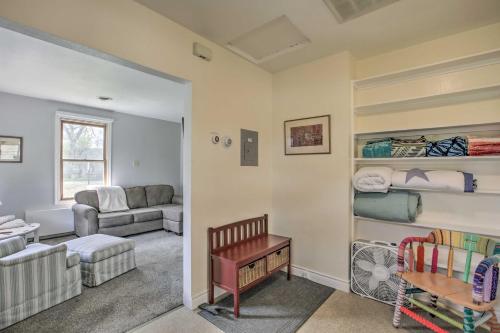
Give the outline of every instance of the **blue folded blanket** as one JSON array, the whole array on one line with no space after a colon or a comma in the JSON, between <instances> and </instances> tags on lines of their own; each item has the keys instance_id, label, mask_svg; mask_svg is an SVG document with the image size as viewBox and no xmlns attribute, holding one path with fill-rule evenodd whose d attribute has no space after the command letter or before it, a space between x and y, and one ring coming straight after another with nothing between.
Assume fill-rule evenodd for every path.
<instances>
[{"instance_id":1,"label":"blue folded blanket","mask_svg":"<svg viewBox=\"0 0 500 333\"><path fill-rule=\"evenodd\" d=\"M432 157L455 156L467 156L467 142L465 138L457 136L458 137L447 138L449 139L440 140L432 142L428 141L426 149L427 156Z\"/></svg>"},{"instance_id":2,"label":"blue folded blanket","mask_svg":"<svg viewBox=\"0 0 500 333\"><path fill-rule=\"evenodd\" d=\"M383 193L356 193L353 207L354 215L369 218L401 222L415 222L416 217L421 210L421 198L419 193L400 191L393 191L395 192Z\"/></svg>"}]
</instances>

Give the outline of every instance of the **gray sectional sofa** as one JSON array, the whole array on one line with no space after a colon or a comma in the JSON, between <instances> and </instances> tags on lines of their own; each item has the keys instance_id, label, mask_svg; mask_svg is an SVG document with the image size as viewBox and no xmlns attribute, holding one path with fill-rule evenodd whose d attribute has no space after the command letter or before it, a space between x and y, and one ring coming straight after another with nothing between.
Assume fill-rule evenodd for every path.
<instances>
[{"instance_id":1,"label":"gray sectional sofa","mask_svg":"<svg viewBox=\"0 0 500 333\"><path fill-rule=\"evenodd\" d=\"M124 188L127 199L127 204L130 210L121 212L103 213L99 212L99 204L96 190L88 190L79 192L75 194L75 201L77 202L73 207L75 231L77 235L81 237L99 233L117 236L123 236L161 229L168 231L172 231L179 235L182 235L183 229L183 208L181 196L175 196L173 187L169 185L151 185L147 186L139 186Z\"/></svg>"}]
</instances>

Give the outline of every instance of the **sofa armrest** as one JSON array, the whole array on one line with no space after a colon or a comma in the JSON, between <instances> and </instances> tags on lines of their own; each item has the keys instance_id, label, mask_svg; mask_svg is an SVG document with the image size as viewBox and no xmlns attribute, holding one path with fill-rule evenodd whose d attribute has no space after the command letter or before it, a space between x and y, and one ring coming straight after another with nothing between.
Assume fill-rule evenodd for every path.
<instances>
[{"instance_id":1,"label":"sofa armrest","mask_svg":"<svg viewBox=\"0 0 500 333\"><path fill-rule=\"evenodd\" d=\"M0 258L0 266L10 266L22 264L33 260L37 260L51 255L60 252L64 253L64 256L66 256L67 248L66 244L61 244L35 252L26 253L25 255L21 254L14 257L10 259L6 258Z\"/></svg>"},{"instance_id":2,"label":"sofa armrest","mask_svg":"<svg viewBox=\"0 0 500 333\"><path fill-rule=\"evenodd\" d=\"M74 215L74 219L75 233L79 236L86 236L98 233L98 211L94 207L82 204L75 204L72 208Z\"/></svg>"},{"instance_id":3,"label":"sofa armrest","mask_svg":"<svg viewBox=\"0 0 500 333\"><path fill-rule=\"evenodd\" d=\"M172 204L184 205L183 204L183 196L181 195L174 195L172 199Z\"/></svg>"}]
</instances>

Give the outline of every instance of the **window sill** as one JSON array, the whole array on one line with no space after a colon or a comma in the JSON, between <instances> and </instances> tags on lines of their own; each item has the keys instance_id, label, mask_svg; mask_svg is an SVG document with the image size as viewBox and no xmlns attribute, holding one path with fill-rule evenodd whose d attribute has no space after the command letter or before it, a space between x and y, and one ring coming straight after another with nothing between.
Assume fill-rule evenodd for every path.
<instances>
[{"instance_id":1,"label":"window sill","mask_svg":"<svg viewBox=\"0 0 500 333\"><path fill-rule=\"evenodd\" d=\"M71 208L77 202L74 200L59 200L55 202L55 204L56 206L62 208Z\"/></svg>"}]
</instances>

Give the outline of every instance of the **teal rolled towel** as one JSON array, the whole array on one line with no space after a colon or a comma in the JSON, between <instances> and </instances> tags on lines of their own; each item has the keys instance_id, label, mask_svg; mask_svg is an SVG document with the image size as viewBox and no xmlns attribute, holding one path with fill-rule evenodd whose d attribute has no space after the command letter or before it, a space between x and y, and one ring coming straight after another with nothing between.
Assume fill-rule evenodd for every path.
<instances>
[{"instance_id":1,"label":"teal rolled towel","mask_svg":"<svg viewBox=\"0 0 500 333\"><path fill-rule=\"evenodd\" d=\"M421 211L421 197L419 193L408 192L404 191L394 191L396 192L382 193L356 193L353 207L354 215L364 217L376 219L403 222L415 222L416 217Z\"/></svg>"}]
</instances>

